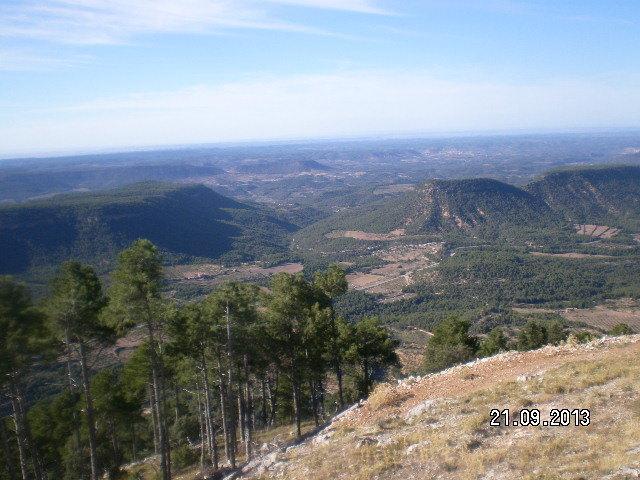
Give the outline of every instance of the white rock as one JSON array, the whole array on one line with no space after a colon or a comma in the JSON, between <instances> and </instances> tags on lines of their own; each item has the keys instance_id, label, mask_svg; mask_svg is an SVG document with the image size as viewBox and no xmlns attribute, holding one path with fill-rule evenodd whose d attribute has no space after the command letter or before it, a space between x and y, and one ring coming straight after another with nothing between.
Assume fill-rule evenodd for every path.
<instances>
[{"instance_id":1,"label":"white rock","mask_svg":"<svg viewBox=\"0 0 640 480\"><path fill-rule=\"evenodd\" d=\"M434 399L429 399L417 405L404 414L404 419L409 420L428 412L431 408L436 402Z\"/></svg>"},{"instance_id":2,"label":"white rock","mask_svg":"<svg viewBox=\"0 0 640 480\"><path fill-rule=\"evenodd\" d=\"M409 446L405 449L405 453L406 455L410 455L420 448L429 444L429 442L427 441L423 441Z\"/></svg>"}]
</instances>

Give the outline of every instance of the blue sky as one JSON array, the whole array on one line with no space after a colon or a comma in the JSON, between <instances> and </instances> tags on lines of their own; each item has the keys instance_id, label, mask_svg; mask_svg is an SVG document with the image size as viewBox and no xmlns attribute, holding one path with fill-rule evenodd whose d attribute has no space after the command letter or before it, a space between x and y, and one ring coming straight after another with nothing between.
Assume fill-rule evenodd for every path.
<instances>
[{"instance_id":1,"label":"blue sky","mask_svg":"<svg viewBox=\"0 0 640 480\"><path fill-rule=\"evenodd\" d=\"M557 131L640 127L640 3L636 0L579 1L501 0L0 0L0 155L37 154L146 146L255 140L462 132Z\"/></svg>"}]
</instances>

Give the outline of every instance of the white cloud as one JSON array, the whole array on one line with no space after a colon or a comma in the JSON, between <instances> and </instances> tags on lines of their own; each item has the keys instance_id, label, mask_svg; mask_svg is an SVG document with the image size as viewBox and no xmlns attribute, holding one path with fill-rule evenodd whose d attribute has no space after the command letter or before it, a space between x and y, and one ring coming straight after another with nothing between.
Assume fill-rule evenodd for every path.
<instances>
[{"instance_id":1,"label":"white cloud","mask_svg":"<svg viewBox=\"0 0 640 480\"><path fill-rule=\"evenodd\" d=\"M268 0L274 3L326 9L331 9L364 13L382 15L389 15L388 11L380 7L370 0Z\"/></svg>"},{"instance_id":2,"label":"white cloud","mask_svg":"<svg viewBox=\"0 0 640 480\"><path fill-rule=\"evenodd\" d=\"M38 138L37 148L48 150L198 143L259 139L351 136L377 134L402 134L456 131L565 129L609 127L639 127L637 113L640 109L640 92L630 78L626 84L604 79L584 80L560 80L542 83L498 83L471 77L464 81L436 77L427 72L376 72L368 71L258 79L218 85L204 85L173 91L136 94L118 98L106 98L52 112L35 112L27 119L0 127L4 152L34 148L33 139Z\"/></svg>"},{"instance_id":3,"label":"white cloud","mask_svg":"<svg viewBox=\"0 0 640 480\"><path fill-rule=\"evenodd\" d=\"M270 0L266 2L262 0L49 0L45 2L34 0L20 0L15 3L0 5L0 36L43 40L71 44L109 44L126 42L138 35L154 33L213 33L229 29L266 29L318 34L329 33L309 26L288 22L274 16L267 4L283 4L375 14L386 13L369 0Z\"/></svg>"}]
</instances>

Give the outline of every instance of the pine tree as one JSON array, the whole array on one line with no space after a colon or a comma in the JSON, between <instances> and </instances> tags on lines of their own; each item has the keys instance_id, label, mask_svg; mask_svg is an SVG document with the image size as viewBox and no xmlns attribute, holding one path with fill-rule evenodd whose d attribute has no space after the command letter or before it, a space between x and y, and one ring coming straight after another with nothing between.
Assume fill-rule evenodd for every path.
<instances>
[{"instance_id":1,"label":"pine tree","mask_svg":"<svg viewBox=\"0 0 640 480\"><path fill-rule=\"evenodd\" d=\"M359 389L361 397L368 397L373 385L373 375L376 370L399 364L399 360L395 350L398 343L380 323L376 317L365 317L356 323L351 329L350 344L346 357L352 362L360 366L361 376L359 383Z\"/></svg>"},{"instance_id":2,"label":"pine tree","mask_svg":"<svg viewBox=\"0 0 640 480\"><path fill-rule=\"evenodd\" d=\"M211 387L210 375L213 358L217 358L221 355L222 343L221 335L222 329L219 322L212 321L201 304L191 304L182 308L171 323L169 331L171 339L170 349L174 354L181 355L192 360L195 366L196 373L195 377L199 388L199 409L202 413L201 426L202 458L200 469L204 470L204 462L205 452L209 459L210 466L217 470L219 465L217 444L216 439L217 430L213 419L214 397ZM205 475L204 471L200 474Z\"/></svg>"},{"instance_id":3,"label":"pine tree","mask_svg":"<svg viewBox=\"0 0 640 480\"><path fill-rule=\"evenodd\" d=\"M508 341L503 331L500 327L496 327L482 340L478 351L478 355L485 357L491 356L506 350Z\"/></svg>"},{"instance_id":4,"label":"pine tree","mask_svg":"<svg viewBox=\"0 0 640 480\"><path fill-rule=\"evenodd\" d=\"M25 286L16 282L9 277L1 276L0 281L0 335L2 339L0 343L0 379L3 387L7 388L13 411L19 457L19 466L23 480L35 479L41 480L43 476L40 460L34 446L26 416L26 406L22 386L23 379L33 365L35 357L51 350L51 335L46 327L45 316L33 307L29 293Z\"/></svg>"},{"instance_id":5,"label":"pine tree","mask_svg":"<svg viewBox=\"0 0 640 480\"><path fill-rule=\"evenodd\" d=\"M161 474L162 480L171 480L170 448L167 437L164 406L164 374L160 346L162 335L162 328L167 316L167 306L161 299L160 290L162 279L162 262L157 249L149 240L137 240L119 255L117 266L112 277L112 285L110 291L109 315L112 322L122 329L140 323L144 325L147 333L147 345L151 374L150 402L157 432Z\"/></svg>"},{"instance_id":6,"label":"pine tree","mask_svg":"<svg viewBox=\"0 0 640 480\"><path fill-rule=\"evenodd\" d=\"M435 372L444 369L453 365L467 361L473 358L476 353L477 347L477 339L469 335L470 322L456 317L450 317L438 324L433 331L433 336L429 339L425 350L424 363L425 370L428 372Z\"/></svg>"},{"instance_id":7,"label":"pine tree","mask_svg":"<svg viewBox=\"0 0 640 480\"><path fill-rule=\"evenodd\" d=\"M72 349L76 347L80 364L81 382L85 400L85 412L88 430L91 473L91 480L97 480L101 475L99 464L94 407L90 384L90 374L88 366L88 346L93 343L102 343L111 340L112 332L100 322L99 315L106 302L99 279L92 269L77 262L65 262L52 282L52 294L47 300L48 313L53 321L55 332L65 344L69 363ZM68 368L69 383L72 385L71 368ZM80 437L76 429L76 437Z\"/></svg>"},{"instance_id":8,"label":"pine tree","mask_svg":"<svg viewBox=\"0 0 640 480\"><path fill-rule=\"evenodd\" d=\"M268 300L267 323L266 327L275 364L282 374L286 375L291 384L297 436L301 437L302 399L302 387L307 364L305 333L310 315L310 309L314 302L315 296L312 286L300 275L293 275L281 273L274 276L271 283L271 294Z\"/></svg>"},{"instance_id":9,"label":"pine tree","mask_svg":"<svg viewBox=\"0 0 640 480\"><path fill-rule=\"evenodd\" d=\"M338 385L339 407L344 409L345 401L344 396L343 377L344 345L342 345L340 340L343 336L345 325L344 319L340 318L336 318L333 306L333 302L337 297L347 292L348 284L344 270L336 265L330 265L326 271L322 272L317 272L314 278L314 284L326 297L331 308L330 313L330 326L327 339L329 346L330 359Z\"/></svg>"}]
</instances>

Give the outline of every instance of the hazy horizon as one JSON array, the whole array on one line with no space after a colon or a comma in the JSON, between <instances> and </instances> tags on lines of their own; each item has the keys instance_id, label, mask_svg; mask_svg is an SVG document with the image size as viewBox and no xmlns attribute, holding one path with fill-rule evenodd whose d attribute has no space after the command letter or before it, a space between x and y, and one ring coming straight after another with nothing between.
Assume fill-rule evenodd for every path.
<instances>
[{"instance_id":1,"label":"hazy horizon","mask_svg":"<svg viewBox=\"0 0 640 480\"><path fill-rule=\"evenodd\" d=\"M549 0L422 1L358 0L238 0L231 2L220 0L113 0L16 0L0 6L0 158L51 155L206 144L400 136L411 137L464 134L630 130L640 129L640 54L639 3L630 0L604 4L595 0L561 5Z\"/></svg>"},{"instance_id":2,"label":"hazy horizon","mask_svg":"<svg viewBox=\"0 0 640 480\"><path fill-rule=\"evenodd\" d=\"M0 161L68 158L87 156L114 155L142 152L186 151L202 149L226 149L277 146L288 147L311 145L360 143L376 142L387 143L395 141L438 141L482 138L507 139L521 137L548 137L595 136L614 137L622 135L640 135L640 128L614 128L608 129L556 130L494 131L427 132L411 134L378 134L367 136L319 137L293 138L278 138L258 140L252 139L234 141L201 143L144 145L134 146L130 145L80 150L37 151L12 154L0 154Z\"/></svg>"}]
</instances>

